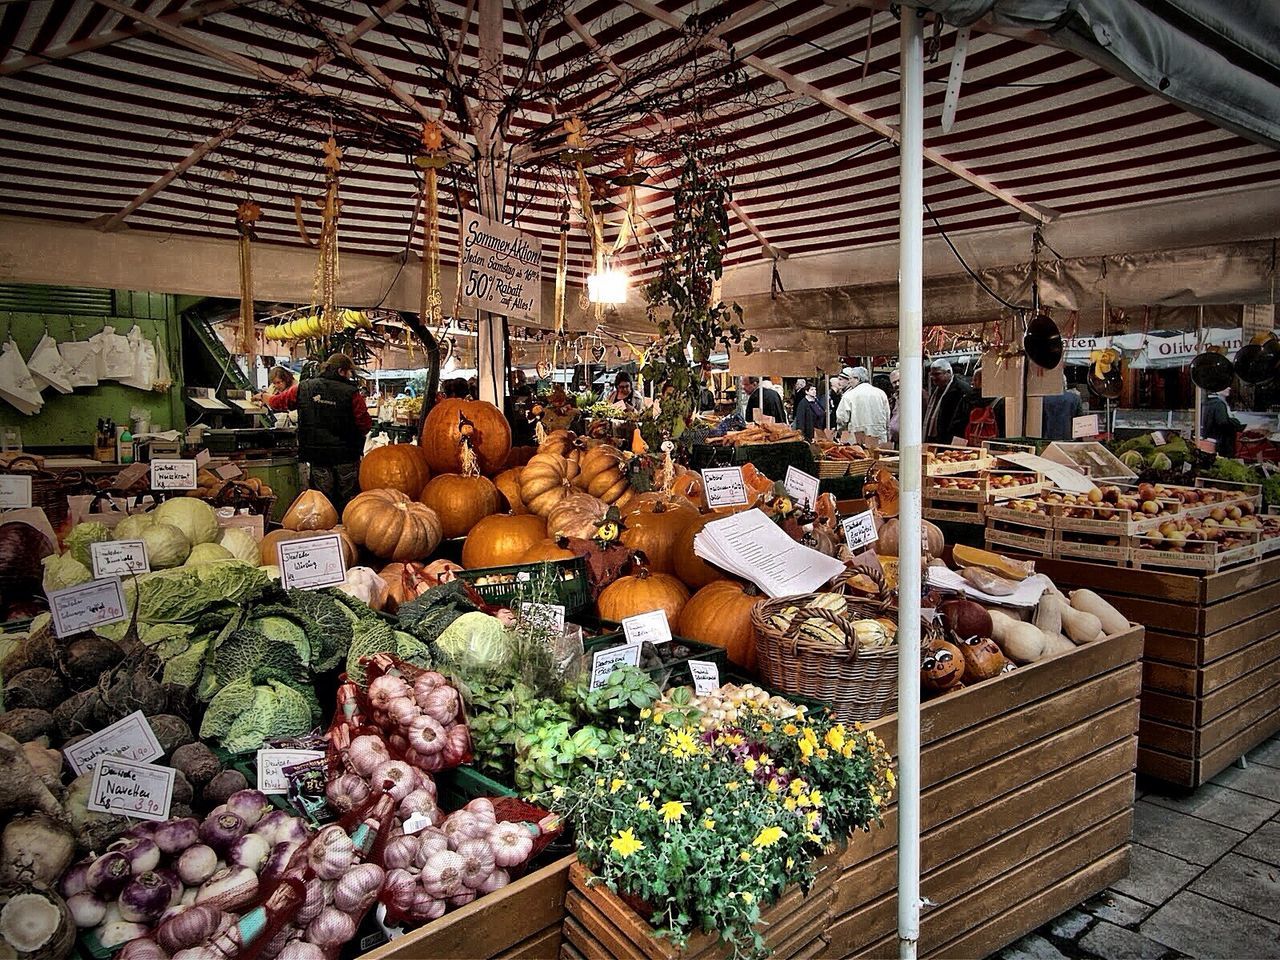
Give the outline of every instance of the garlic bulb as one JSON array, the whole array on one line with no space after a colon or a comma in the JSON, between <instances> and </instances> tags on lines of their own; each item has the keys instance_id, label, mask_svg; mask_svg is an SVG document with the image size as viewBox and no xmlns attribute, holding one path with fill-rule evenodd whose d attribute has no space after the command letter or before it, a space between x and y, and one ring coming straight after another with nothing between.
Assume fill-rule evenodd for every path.
<instances>
[{"instance_id":1,"label":"garlic bulb","mask_svg":"<svg viewBox=\"0 0 1280 960\"><path fill-rule=\"evenodd\" d=\"M375 900L382 886L386 875L382 867L372 863L361 863L349 870L335 884L333 901L334 907L354 917L362 915Z\"/></svg>"},{"instance_id":2,"label":"garlic bulb","mask_svg":"<svg viewBox=\"0 0 1280 960\"><path fill-rule=\"evenodd\" d=\"M322 880L338 880L353 863L355 856L355 848L351 839L341 827L336 825L330 825L323 828L317 833L307 851L307 859L310 866Z\"/></svg>"}]
</instances>

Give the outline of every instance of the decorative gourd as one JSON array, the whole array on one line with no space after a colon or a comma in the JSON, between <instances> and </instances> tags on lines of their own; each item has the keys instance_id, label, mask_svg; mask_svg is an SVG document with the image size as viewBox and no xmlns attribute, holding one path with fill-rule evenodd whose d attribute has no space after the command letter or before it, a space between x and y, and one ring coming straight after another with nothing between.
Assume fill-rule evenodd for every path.
<instances>
[{"instance_id":1,"label":"decorative gourd","mask_svg":"<svg viewBox=\"0 0 1280 960\"><path fill-rule=\"evenodd\" d=\"M670 491L673 496L685 498L695 506L700 509L706 506L704 487L701 476L697 472L685 470L677 474L671 485Z\"/></svg>"},{"instance_id":2,"label":"decorative gourd","mask_svg":"<svg viewBox=\"0 0 1280 960\"><path fill-rule=\"evenodd\" d=\"M484 518L472 528L463 545L462 564L468 569L508 565L521 562L521 557L534 545L546 538L545 520L532 514L520 515L495 514Z\"/></svg>"},{"instance_id":3,"label":"decorative gourd","mask_svg":"<svg viewBox=\"0 0 1280 960\"><path fill-rule=\"evenodd\" d=\"M545 453L554 454L574 461L578 461L585 449L585 442L570 430L554 430L538 445L537 453Z\"/></svg>"},{"instance_id":4,"label":"decorative gourd","mask_svg":"<svg viewBox=\"0 0 1280 960\"><path fill-rule=\"evenodd\" d=\"M754 590L730 580L718 580L699 589L690 599L681 612L674 632L681 636L724 648L731 662L749 671L754 671L756 664L755 632L751 620L751 609L761 600Z\"/></svg>"},{"instance_id":5,"label":"decorative gourd","mask_svg":"<svg viewBox=\"0 0 1280 960\"><path fill-rule=\"evenodd\" d=\"M962 642L975 637L990 637L993 629L991 616L984 607L972 600L958 598L947 600L938 605L938 610L951 635L958 641Z\"/></svg>"},{"instance_id":6,"label":"decorative gourd","mask_svg":"<svg viewBox=\"0 0 1280 960\"><path fill-rule=\"evenodd\" d=\"M664 491L649 491L642 493L632 493L625 501L625 510L620 502L619 507L626 516L634 512L645 511L651 511L657 504L661 504L665 507L674 506L682 506L693 507L693 503L685 497Z\"/></svg>"},{"instance_id":7,"label":"decorative gourd","mask_svg":"<svg viewBox=\"0 0 1280 960\"><path fill-rule=\"evenodd\" d=\"M525 563L544 562L575 559L577 555L568 548L568 541L566 537L562 537L544 539L533 545L516 562Z\"/></svg>"},{"instance_id":8,"label":"decorative gourd","mask_svg":"<svg viewBox=\"0 0 1280 960\"><path fill-rule=\"evenodd\" d=\"M634 574L621 577L602 590L597 602L599 613L603 619L619 621L631 616L663 608L670 623L675 624L690 596L683 584L672 576L661 573L652 573L642 565Z\"/></svg>"},{"instance_id":9,"label":"decorative gourd","mask_svg":"<svg viewBox=\"0 0 1280 960\"><path fill-rule=\"evenodd\" d=\"M388 590L388 601L385 608L392 612L401 604L417 598L437 583L436 579L426 573L426 564L411 562L386 564L379 572L379 576L386 583Z\"/></svg>"},{"instance_id":10,"label":"decorative gourd","mask_svg":"<svg viewBox=\"0 0 1280 960\"><path fill-rule=\"evenodd\" d=\"M672 573L674 569L674 547L677 538L684 529L699 518L697 510L688 504L671 501L661 501L654 503L645 503L627 515L624 521L626 527L620 539L630 550L643 552L648 560L649 569L655 573Z\"/></svg>"},{"instance_id":11,"label":"decorative gourd","mask_svg":"<svg viewBox=\"0 0 1280 960\"><path fill-rule=\"evenodd\" d=\"M507 510L514 514L525 514L529 512L521 497L520 484L523 466L517 466L505 470L496 475L493 480L502 500L505 500Z\"/></svg>"},{"instance_id":12,"label":"decorative gourd","mask_svg":"<svg viewBox=\"0 0 1280 960\"><path fill-rule=\"evenodd\" d=\"M362 491L383 488L396 489L415 499L431 476L424 448L414 444L390 444L374 448L361 459L359 474L359 486Z\"/></svg>"},{"instance_id":13,"label":"decorative gourd","mask_svg":"<svg viewBox=\"0 0 1280 960\"><path fill-rule=\"evenodd\" d=\"M449 538L466 535L481 518L499 512L499 493L493 482L486 477L457 474L439 474L431 479L422 490L418 500L435 511L440 520L444 537Z\"/></svg>"},{"instance_id":14,"label":"decorative gourd","mask_svg":"<svg viewBox=\"0 0 1280 960\"><path fill-rule=\"evenodd\" d=\"M573 492L572 480L578 473L578 463L554 453L538 453L522 469L520 480L520 496L530 513L545 518L559 501Z\"/></svg>"},{"instance_id":15,"label":"decorative gourd","mask_svg":"<svg viewBox=\"0 0 1280 960\"><path fill-rule=\"evenodd\" d=\"M921 647L921 665L920 680L922 689L934 693L945 692L959 688L965 672L965 662L961 653L955 646L941 639L937 639Z\"/></svg>"},{"instance_id":16,"label":"decorative gourd","mask_svg":"<svg viewBox=\"0 0 1280 960\"><path fill-rule=\"evenodd\" d=\"M715 520L724 519L722 515L715 513L705 513L683 527L678 535L672 549L673 573L692 590L698 590L714 582L726 579L726 575L720 568L708 563L695 553L693 544L694 538L707 524Z\"/></svg>"},{"instance_id":17,"label":"decorative gourd","mask_svg":"<svg viewBox=\"0 0 1280 960\"><path fill-rule=\"evenodd\" d=\"M749 504L753 505L759 500L767 496L773 491L774 481L761 472L751 463L746 463L741 467L743 480L746 489Z\"/></svg>"},{"instance_id":18,"label":"decorative gourd","mask_svg":"<svg viewBox=\"0 0 1280 960\"><path fill-rule=\"evenodd\" d=\"M382 489L360 493L348 505L343 514L343 525L353 541L381 559L393 561L421 560L435 550L442 538L441 521L433 509L411 499L398 490Z\"/></svg>"},{"instance_id":19,"label":"decorative gourd","mask_svg":"<svg viewBox=\"0 0 1280 960\"><path fill-rule=\"evenodd\" d=\"M878 540L874 545L875 552L881 556L897 557L899 553L899 521L896 516L882 521L878 529ZM922 519L921 524L924 537L924 554L928 557L940 557L945 546L945 539L943 533L935 524Z\"/></svg>"},{"instance_id":20,"label":"decorative gourd","mask_svg":"<svg viewBox=\"0 0 1280 960\"><path fill-rule=\"evenodd\" d=\"M574 479L574 485L608 504L615 504L624 496L630 486L623 454L617 448L607 444L602 444L586 451L579 459L579 473Z\"/></svg>"},{"instance_id":21,"label":"decorative gourd","mask_svg":"<svg viewBox=\"0 0 1280 960\"><path fill-rule=\"evenodd\" d=\"M972 636L957 644L962 654L965 664L964 675L972 681L978 681L990 679L1005 671L1009 663L997 644L988 636Z\"/></svg>"},{"instance_id":22,"label":"decorative gourd","mask_svg":"<svg viewBox=\"0 0 1280 960\"><path fill-rule=\"evenodd\" d=\"M297 531L305 531L328 530L337 525L339 521L337 511L327 497L320 490L303 490L289 507L282 519L282 526L287 529Z\"/></svg>"},{"instance_id":23,"label":"decorative gourd","mask_svg":"<svg viewBox=\"0 0 1280 960\"><path fill-rule=\"evenodd\" d=\"M274 565L278 563L277 547L280 542L310 536L310 532L302 531L297 531L281 528L267 533L259 543L261 564L265 566Z\"/></svg>"},{"instance_id":24,"label":"decorative gourd","mask_svg":"<svg viewBox=\"0 0 1280 960\"><path fill-rule=\"evenodd\" d=\"M481 473L489 477L503 469L511 446L511 429L501 411L487 402L456 399L445 399L435 405L423 422L420 444L426 452L429 467L433 473L456 473L462 471L460 415L470 421L474 429L470 436Z\"/></svg>"},{"instance_id":25,"label":"decorative gourd","mask_svg":"<svg viewBox=\"0 0 1280 960\"><path fill-rule=\"evenodd\" d=\"M576 491L562 499L553 507L547 516L547 534L553 538L561 536L582 539L591 539L595 536L609 509L609 504L586 493Z\"/></svg>"}]
</instances>

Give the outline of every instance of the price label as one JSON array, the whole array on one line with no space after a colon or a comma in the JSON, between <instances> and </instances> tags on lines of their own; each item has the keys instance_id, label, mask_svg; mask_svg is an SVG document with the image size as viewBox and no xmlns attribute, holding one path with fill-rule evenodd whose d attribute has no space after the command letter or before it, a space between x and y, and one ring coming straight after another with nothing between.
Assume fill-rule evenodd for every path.
<instances>
[{"instance_id":1,"label":"price label","mask_svg":"<svg viewBox=\"0 0 1280 960\"><path fill-rule=\"evenodd\" d=\"M92 543L90 549L93 576L97 579L150 572L149 562L144 541L140 540L124 540Z\"/></svg>"},{"instance_id":2,"label":"price label","mask_svg":"<svg viewBox=\"0 0 1280 960\"><path fill-rule=\"evenodd\" d=\"M856 554L878 540L872 511L868 510L844 519L841 524L849 550Z\"/></svg>"},{"instance_id":3,"label":"price label","mask_svg":"<svg viewBox=\"0 0 1280 960\"><path fill-rule=\"evenodd\" d=\"M658 609L623 619L622 624L628 644L640 644L646 641L655 644L671 641L672 637L666 610Z\"/></svg>"},{"instance_id":4,"label":"price label","mask_svg":"<svg viewBox=\"0 0 1280 960\"><path fill-rule=\"evenodd\" d=\"M701 695L708 694L720 688L719 666L713 661L689 660L688 664L694 684L696 694Z\"/></svg>"},{"instance_id":5,"label":"price label","mask_svg":"<svg viewBox=\"0 0 1280 960\"><path fill-rule=\"evenodd\" d=\"M596 651L592 658L590 690L604 688L612 671L623 665L638 666L641 650L639 643Z\"/></svg>"},{"instance_id":6,"label":"price label","mask_svg":"<svg viewBox=\"0 0 1280 960\"><path fill-rule=\"evenodd\" d=\"M1098 414L1091 414L1072 419L1072 439L1080 439L1094 437L1100 433Z\"/></svg>"},{"instance_id":7,"label":"price label","mask_svg":"<svg viewBox=\"0 0 1280 960\"><path fill-rule=\"evenodd\" d=\"M707 506L712 509L723 507L745 505L749 502L741 467L736 467L708 468L701 471L703 479Z\"/></svg>"},{"instance_id":8,"label":"price label","mask_svg":"<svg viewBox=\"0 0 1280 960\"><path fill-rule=\"evenodd\" d=\"M277 547L282 586L287 589L315 589L344 582L346 574L345 560L340 536L334 533L319 536L280 542Z\"/></svg>"},{"instance_id":9,"label":"price label","mask_svg":"<svg viewBox=\"0 0 1280 960\"><path fill-rule=\"evenodd\" d=\"M283 772L286 768L311 760L323 759L325 754L320 751L285 749L272 749L260 749L257 753L257 775L258 789L267 794L287 795L289 784L288 776Z\"/></svg>"},{"instance_id":10,"label":"price label","mask_svg":"<svg viewBox=\"0 0 1280 960\"><path fill-rule=\"evenodd\" d=\"M107 756L138 762L146 762L161 757L163 753L158 741L144 714L140 711L136 711L117 722L63 750L70 766L78 776L94 769L102 757Z\"/></svg>"},{"instance_id":11,"label":"price label","mask_svg":"<svg viewBox=\"0 0 1280 960\"><path fill-rule=\"evenodd\" d=\"M91 811L157 821L168 820L176 769L128 760L120 757L102 757L95 770L87 808Z\"/></svg>"},{"instance_id":12,"label":"price label","mask_svg":"<svg viewBox=\"0 0 1280 960\"><path fill-rule=\"evenodd\" d=\"M56 637L61 638L100 625L118 622L126 617L126 609L120 581L116 579L104 579L52 592L47 594Z\"/></svg>"},{"instance_id":13,"label":"price label","mask_svg":"<svg viewBox=\"0 0 1280 960\"><path fill-rule=\"evenodd\" d=\"M525 618L531 623L544 625L548 631L557 634L563 634L565 630L566 611L564 605L523 602L522 607L522 612Z\"/></svg>"},{"instance_id":14,"label":"price label","mask_svg":"<svg viewBox=\"0 0 1280 960\"><path fill-rule=\"evenodd\" d=\"M1166 439L1164 433L1160 431L1153 431L1151 434L1151 440L1153 445L1157 446L1161 446L1166 443Z\"/></svg>"},{"instance_id":15,"label":"price label","mask_svg":"<svg viewBox=\"0 0 1280 960\"><path fill-rule=\"evenodd\" d=\"M198 467L195 459L153 459L150 464L151 488L155 490L194 490L198 487L197 479Z\"/></svg>"},{"instance_id":16,"label":"price label","mask_svg":"<svg viewBox=\"0 0 1280 960\"><path fill-rule=\"evenodd\" d=\"M243 472L240 467L233 463L227 463L215 469L214 472L219 478L226 480L233 480L243 476Z\"/></svg>"},{"instance_id":17,"label":"price label","mask_svg":"<svg viewBox=\"0 0 1280 960\"><path fill-rule=\"evenodd\" d=\"M32 477L15 474L0 475L0 509L20 509L32 507Z\"/></svg>"},{"instance_id":18,"label":"price label","mask_svg":"<svg viewBox=\"0 0 1280 960\"><path fill-rule=\"evenodd\" d=\"M788 466L784 482L786 488L789 494L797 504L812 509L816 503L819 495L819 479L800 470L793 466Z\"/></svg>"},{"instance_id":19,"label":"price label","mask_svg":"<svg viewBox=\"0 0 1280 960\"><path fill-rule=\"evenodd\" d=\"M212 460L210 452L206 449L201 449L196 454L194 461L197 467L203 467Z\"/></svg>"}]
</instances>

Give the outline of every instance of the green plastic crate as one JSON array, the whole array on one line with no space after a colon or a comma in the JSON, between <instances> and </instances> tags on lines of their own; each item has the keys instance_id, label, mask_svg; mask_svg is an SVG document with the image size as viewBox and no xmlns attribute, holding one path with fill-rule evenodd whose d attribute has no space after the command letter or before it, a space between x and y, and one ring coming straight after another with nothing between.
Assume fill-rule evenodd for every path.
<instances>
[{"instance_id":1,"label":"green plastic crate","mask_svg":"<svg viewBox=\"0 0 1280 960\"><path fill-rule=\"evenodd\" d=\"M533 578L546 563L528 563L459 571L457 575L488 603L497 606L505 606L515 599L520 583ZM550 565L561 572L557 587L559 601L565 608L566 616L570 617L590 607L591 599L585 560L578 557L571 560L550 561ZM475 581L487 577L509 575L514 575L510 581L480 584Z\"/></svg>"},{"instance_id":2,"label":"green plastic crate","mask_svg":"<svg viewBox=\"0 0 1280 960\"><path fill-rule=\"evenodd\" d=\"M690 656L674 661L648 671L655 681L662 684L664 672L667 686L679 686L692 684L692 677L687 660L701 660L715 662L723 675L728 666L727 652L723 648L673 635L671 643L685 645L691 650ZM591 638L584 641L584 652L589 658L595 651L625 645L625 635L618 623L618 633ZM611 625L612 621L600 620L601 625Z\"/></svg>"},{"instance_id":3,"label":"green plastic crate","mask_svg":"<svg viewBox=\"0 0 1280 960\"><path fill-rule=\"evenodd\" d=\"M462 766L433 775L437 786L437 802L440 808L449 812L459 809L471 800L480 797L514 797L518 795L515 789L501 784L470 766Z\"/></svg>"}]
</instances>

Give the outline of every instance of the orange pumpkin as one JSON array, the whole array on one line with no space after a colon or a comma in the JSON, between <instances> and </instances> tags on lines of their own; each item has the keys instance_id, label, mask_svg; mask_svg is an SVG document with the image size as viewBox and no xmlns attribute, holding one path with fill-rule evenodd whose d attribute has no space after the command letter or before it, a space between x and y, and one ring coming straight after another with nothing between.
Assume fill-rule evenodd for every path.
<instances>
[{"instance_id":1,"label":"orange pumpkin","mask_svg":"<svg viewBox=\"0 0 1280 960\"><path fill-rule=\"evenodd\" d=\"M415 599L437 584L436 578L426 573L426 564L412 562L398 563L387 564L379 572L379 576L388 586L388 602L384 608L392 612L401 604Z\"/></svg>"},{"instance_id":2,"label":"orange pumpkin","mask_svg":"<svg viewBox=\"0 0 1280 960\"><path fill-rule=\"evenodd\" d=\"M526 507L533 514L545 518L559 501L574 492L572 481L578 471L578 463L554 453L538 453L522 469L520 480L520 496Z\"/></svg>"},{"instance_id":3,"label":"orange pumpkin","mask_svg":"<svg viewBox=\"0 0 1280 960\"><path fill-rule=\"evenodd\" d=\"M470 438L482 473L490 476L502 470L511 447L511 429L501 411L487 402L456 399L445 399L435 405L423 422L420 443L426 454L429 467L435 473L459 473L462 469L460 415L470 421L474 428Z\"/></svg>"},{"instance_id":4,"label":"orange pumpkin","mask_svg":"<svg viewBox=\"0 0 1280 960\"><path fill-rule=\"evenodd\" d=\"M694 552L693 538L710 522L725 518L718 513L712 512L702 515L685 526L680 532L673 546L672 555L673 570L675 575L692 590L698 590L713 582L726 579L726 574L719 568L706 562Z\"/></svg>"},{"instance_id":5,"label":"orange pumpkin","mask_svg":"<svg viewBox=\"0 0 1280 960\"><path fill-rule=\"evenodd\" d=\"M527 563L569 560L576 558L577 554L568 548L568 540L564 537L543 539L531 547L519 558L518 563Z\"/></svg>"},{"instance_id":6,"label":"orange pumpkin","mask_svg":"<svg viewBox=\"0 0 1280 960\"><path fill-rule=\"evenodd\" d=\"M281 542L310 535L305 531L297 531L281 528L267 533L260 542L260 558L262 565L278 565L278 557L277 546Z\"/></svg>"},{"instance_id":7,"label":"orange pumpkin","mask_svg":"<svg viewBox=\"0 0 1280 960\"><path fill-rule=\"evenodd\" d=\"M337 511L327 497L319 491L310 489L302 491L289 507L282 519L282 526L289 530L306 531L329 530L338 524Z\"/></svg>"},{"instance_id":8,"label":"orange pumpkin","mask_svg":"<svg viewBox=\"0 0 1280 960\"><path fill-rule=\"evenodd\" d=\"M576 461L580 458L585 448L585 442L573 432L568 430L554 430L548 434L537 449L537 453L551 453Z\"/></svg>"},{"instance_id":9,"label":"orange pumpkin","mask_svg":"<svg viewBox=\"0 0 1280 960\"><path fill-rule=\"evenodd\" d=\"M389 561L421 560L437 548L442 538L442 529L439 517L432 509L409 498L399 490L379 489L358 494L347 506L343 514L343 525L354 542L365 547L373 555Z\"/></svg>"},{"instance_id":10,"label":"orange pumpkin","mask_svg":"<svg viewBox=\"0 0 1280 960\"><path fill-rule=\"evenodd\" d=\"M604 519L609 507L604 501L582 492L575 492L560 500L550 511L547 516L547 532L549 536L588 539L595 537L600 524Z\"/></svg>"},{"instance_id":11,"label":"orange pumpkin","mask_svg":"<svg viewBox=\"0 0 1280 960\"><path fill-rule=\"evenodd\" d=\"M759 500L772 492L775 482L761 472L751 463L747 463L742 466L742 476L747 492L749 504L753 505Z\"/></svg>"},{"instance_id":12,"label":"orange pumpkin","mask_svg":"<svg viewBox=\"0 0 1280 960\"><path fill-rule=\"evenodd\" d=\"M699 514L691 505L677 501L659 501L644 503L627 515L624 521L626 527L621 536L621 542L634 551L643 551L648 561L649 569L655 573L670 573L674 571L674 547L677 538L684 528L698 519Z\"/></svg>"},{"instance_id":13,"label":"orange pumpkin","mask_svg":"<svg viewBox=\"0 0 1280 960\"><path fill-rule=\"evenodd\" d=\"M417 498L431 476L425 451L421 446L410 444L390 444L373 449L362 458L359 473L359 484L362 491L383 488L396 489L413 498Z\"/></svg>"},{"instance_id":14,"label":"orange pumpkin","mask_svg":"<svg viewBox=\"0 0 1280 960\"><path fill-rule=\"evenodd\" d=\"M681 611L675 630L678 635L724 648L731 662L752 672L756 665L755 633L751 620L751 610L761 598L735 581L720 580L707 584L695 593Z\"/></svg>"},{"instance_id":15,"label":"orange pumpkin","mask_svg":"<svg viewBox=\"0 0 1280 960\"><path fill-rule=\"evenodd\" d=\"M520 480L524 466L518 466L506 469L495 476L493 481L501 498L505 501L507 509L514 514L524 514L529 512L521 497L520 488Z\"/></svg>"},{"instance_id":16,"label":"orange pumpkin","mask_svg":"<svg viewBox=\"0 0 1280 960\"><path fill-rule=\"evenodd\" d=\"M499 493L493 482L482 476L467 476L459 474L441 474L432 478L423 489L419 501L433 509L440 519L444 537L449 538L466 535L482 517L499 512Z\"/></svg>"},{"instance_id":17,"label":"orange pumpkin","mask_svg":"<svg viewBox=\"0 0 1280 960\"><path fill-rule=\"evenodd\" d=\"M465 568L470 569L508 565L521 562L521 557L533 546L546 538L545 520L532 514L521 515L495 514L481 519L471 530L463 544L462 563Z\"/></svg>"},{"instance_id":18,"label":"orange pumpkin","mask_svg":"<svg viewBox=\"0 0 1280 960\"><path fill-rule=\"evenodd\" d=\"M690 596L685 586L672 576L662 573L653 573L642 567L636 573L621 577L610 584L601 592L597 602L599 613L603 619L620 621L625 618L663 608L670 624L675 624Z\"/></svg>"},{"instance_id":19,"label":"orange pumpkin","mask_svg":"<svg viewBox=\"0 0 1280 960\"><path fill-rule=\"evenodd\" d=\"M684 471L676 476L671 486L671 495L686 499L696 507L701 508L705 507L705 494L701 475L693 471Z\"/></svg>"},{"instance_id":20,"label":"orange pumpkin","mask_svg":"<svg viewBox=\"0 0 1280 960\"><path fill-rule=\"evenodd\" d=\"M617 503L628 491L630 484L623 454L614 446L601 444L585 452L579 459L579 473L574 479L574 485L608 504Z\"/></svg>"}]
</instances>

